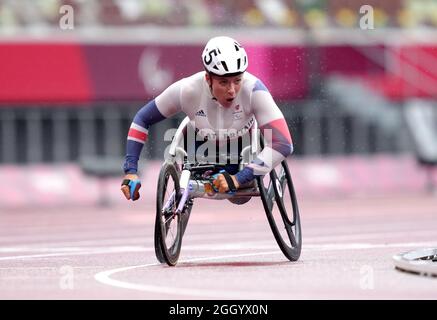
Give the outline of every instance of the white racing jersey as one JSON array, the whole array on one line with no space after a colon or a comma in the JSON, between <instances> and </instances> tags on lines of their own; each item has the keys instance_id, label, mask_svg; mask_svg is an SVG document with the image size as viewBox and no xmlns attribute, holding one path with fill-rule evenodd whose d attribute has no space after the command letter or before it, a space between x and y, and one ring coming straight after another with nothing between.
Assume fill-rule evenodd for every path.
<instances>
[{"instance_id":1,"label":"white racing jersey","mask_svg":"<svg viewBox=\"0 0 437 320\"><path fill-rule=\"evenodd\" d=\"M149 127L157 122L181 112L185 113L189 118L191 123L200 137L220 141L241 137L249 132L255 121L266 139L264 148L252 162L236 175L238 182L242 184L249 182L259 175L264 175L268 173L293 151L291 136L282 113L274 101L269 91L258 78L247 72L243 73L241 89L230 107L225 108L213 97L209 86L205 78L205 72L203 71L174 83L165 90L161 94L138 111L131 125L128 135L126 161L124 165L124 173L136 173L138 160L142 147L147 139Z\"/></svg>"}]
</instances>

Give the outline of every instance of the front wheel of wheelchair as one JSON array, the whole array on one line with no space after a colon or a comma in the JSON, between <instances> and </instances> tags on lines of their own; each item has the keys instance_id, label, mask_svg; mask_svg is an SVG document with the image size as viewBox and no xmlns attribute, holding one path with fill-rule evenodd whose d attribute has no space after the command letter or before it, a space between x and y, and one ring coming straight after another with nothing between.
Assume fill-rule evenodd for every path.
<instances>
[{"instance_id":1,"label":"front wheel of wheelchair","mask_svg":"<svg viewBox=\"0 0 437 320\"><path fill-rule=\"evenodd\" d=\"M179 176L173 163L164 163L161 169L158 180L156 208L155 231L154 239L155 241L155 251L157 259L162 263L166 263L170 266L176 265L181 249L183 229L184 229L180 215L175 212L180 199L180 195Z\"/></svg>"},{"instance_id":2,"label":"front wheel of wheelchair","mask_svg":"<svg viewBox=\"0 0 437 320\"><path fill-rule=\"evenodd\" d=\"M300 257L302 241L300 218L297 200L292 180L286 160L283 160L279 166L271 171L270 174L263 177L258 177L257 180L262 201L271 229L278 244L284 255L291 261L297 261Z\"/></svg>"}]
</instances>

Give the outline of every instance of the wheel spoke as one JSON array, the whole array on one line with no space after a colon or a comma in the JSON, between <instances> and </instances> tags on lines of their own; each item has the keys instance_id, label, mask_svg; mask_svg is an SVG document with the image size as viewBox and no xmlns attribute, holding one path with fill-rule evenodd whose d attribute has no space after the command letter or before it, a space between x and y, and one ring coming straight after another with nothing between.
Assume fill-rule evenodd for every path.
<instances>
[{"instance_id":1,"label":"wheel spoke","mask_svg":"<svg viewBox=\"0 0 437 320\"><path fill-rule=\"evenodd\" d=\"M275 200L275 194L273 186L271 179L270 181L267 189L267 193L268 207L270 211L272 211L274 206Z\"/></svg>"},{"instance_id":2,"label":"wheel spoke","mask_svg":"<svg viewBox=\"0 0 437 320\"><path fill-rule=\"evenodd\" d=\"M166 224L173 219L174 219L174 216L172 215L166 220L164 220L164 224ZM165 219L165 216L164 217Z\"/></svg>"},{"instance_id":3,"label":"wheel spoke","mask_svg":"<svg viewBox=\"0 0 437 320\"><path fill-rule=\"evenodd\" d=\"M170 242L170 244L172 247L175 242L176 236L173 234L172 229L168 229L171 231L168 234L167 232L166 241L167 244L167 240L170 239L169 244Z\"/></svg>"},{"instance_id":4,"label":"wheel spoke","mask_svg":"<svg viewBox=\"0 0 437 320\"><path fill-rule=\"evenodd\" d=\"M291 178L286 162L282 162L280 167L276 168L269 175L269 181L264 179L264 184L260 187L260 191L266 213L269 223L279 247L287 258L293 262L299 259L301 248L301 235L299 217L299 213ZM269 185L267 189L263 186ZM272 206L275 201L276 206Z\"/></svg>"},{"instance_id":5,"label":"wheel spoke","mask_svg":"<svg viewBox=\"0 0 437 320\"><path fill-rule=\"evenodd\" d=\"M166 201L164 206L162 210L163 212L173 208L174 207L175 191L173 191L169 199ZM172 211L174 211L173 209Z\"/></svg>"},{"instance_id":6,"label":"wheel spoke","mask_svg":"<svg viewBox=\"0 0 437 320\"><path fill-rule=\"evenodd\" d=\"M176 216L176 210L178 203L179 183L177 172L173 164L165 163L161 169L158 185L157 212L155 232L155 250L158 260L162 263L164 262L173 267L177 262L179 256L181 245L181 233L180 216Z\"/></svg>"}]
</instances>

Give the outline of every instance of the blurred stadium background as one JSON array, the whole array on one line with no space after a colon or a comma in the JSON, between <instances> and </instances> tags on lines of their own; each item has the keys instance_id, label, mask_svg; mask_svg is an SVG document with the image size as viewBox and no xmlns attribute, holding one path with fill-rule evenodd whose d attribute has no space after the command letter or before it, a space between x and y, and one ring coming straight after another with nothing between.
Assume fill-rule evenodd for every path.
<instances>
[{"instance_id":1,"label":"blurred stadium background","mask_svg":"<svg viewBox=\"0 0 437 320\"><path fill-rule=\"evenodd\" d=\"M0 0L0 178L0 210L21 207L84 204L113 204L122 201L119 189L127 130L136 111L173 82L202 69L200 54L205 43L211 36L228 35L237 39L247 48L249 55L249 71L260 77L268 86L287 119L293 137L295 152L291 160L298 192L303 196L344 196L348 195L426 192L432 189L437 177L432 167L437 161L437 114L436 110L437 84L437 1L433 0L330 0L221 0L86 0ZM168 128L176 128L184 114L153 126L143 154L141 175L145 175L153 190L157 172L167 143L162 137ZM63 5L71 5L74 16L68 21L72 29L61 28L60 22L66 11L60 11ZM361 23L366 13L360 10L364 4L372 8L373 28L364 29Z\"/></svg>"}]
</instances>

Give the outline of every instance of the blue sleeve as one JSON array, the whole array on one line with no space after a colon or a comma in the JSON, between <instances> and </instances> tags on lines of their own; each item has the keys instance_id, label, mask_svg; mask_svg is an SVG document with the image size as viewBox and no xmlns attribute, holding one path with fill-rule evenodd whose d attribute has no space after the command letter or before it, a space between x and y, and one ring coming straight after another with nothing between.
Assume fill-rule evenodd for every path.
<instances>
[{"instance_id":1,"label":"blue sleeve","mask_svg":"<svg viewBox=\"0 0 437 320\"><path fill-rule=\"evenodd\" d=\"M129 130L127 139L125 163L124 162L123 169L126 174L131 173L133 174L138 172L138 161L144 144L147 140L149 127L154 124L165 119L158 109L154 99L139 110L135 116Z\"/></svg>"}]
</instances>

